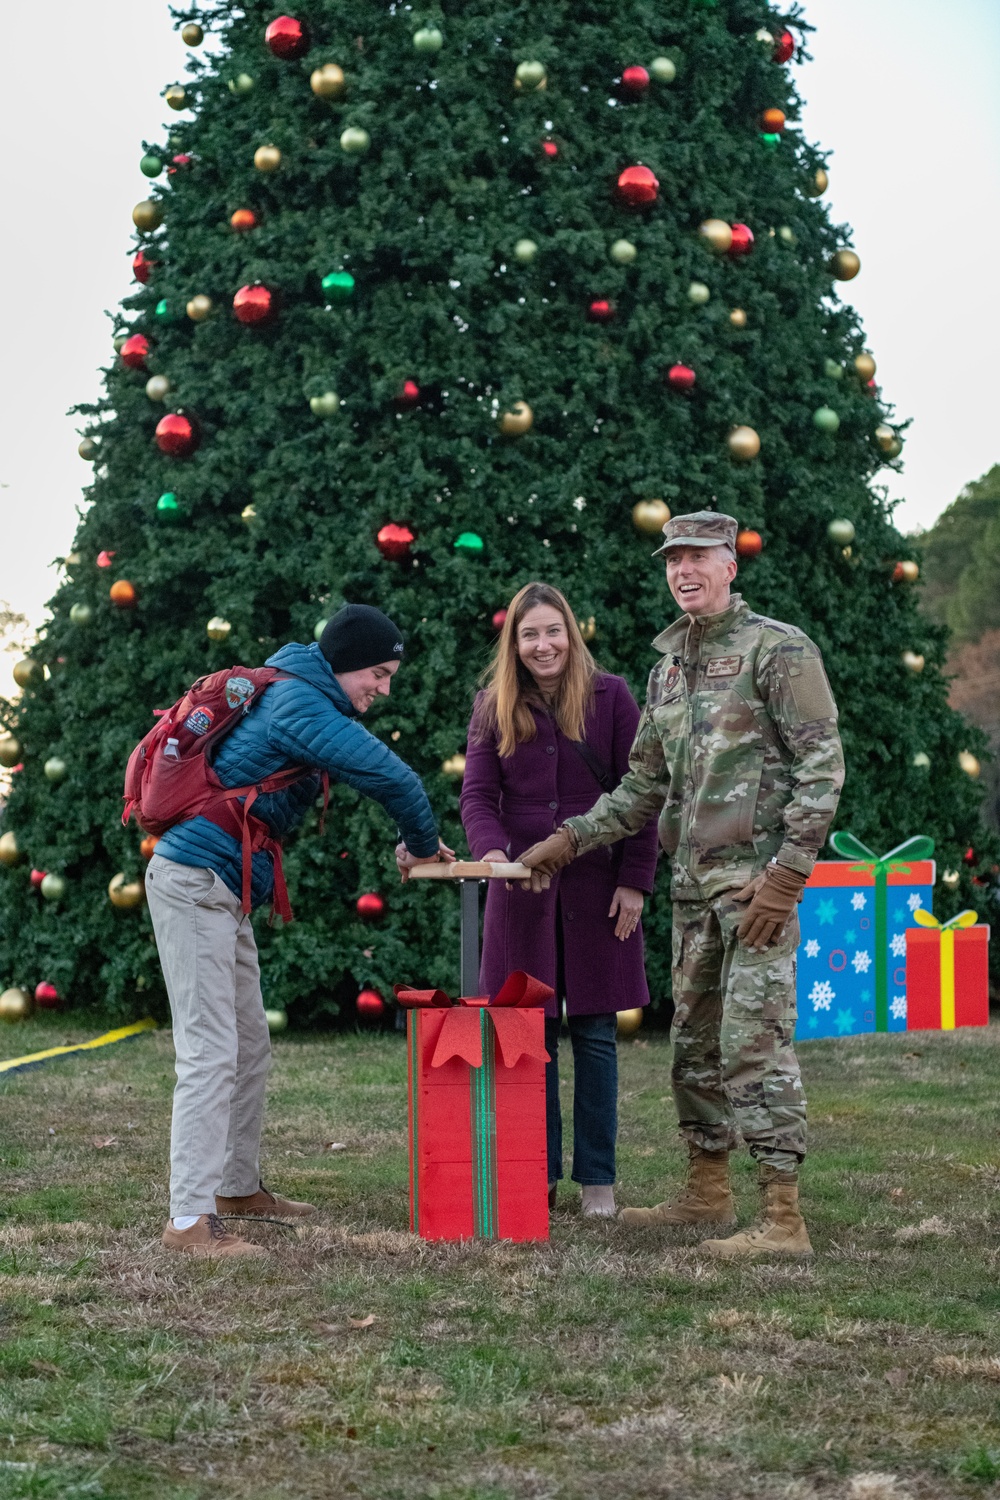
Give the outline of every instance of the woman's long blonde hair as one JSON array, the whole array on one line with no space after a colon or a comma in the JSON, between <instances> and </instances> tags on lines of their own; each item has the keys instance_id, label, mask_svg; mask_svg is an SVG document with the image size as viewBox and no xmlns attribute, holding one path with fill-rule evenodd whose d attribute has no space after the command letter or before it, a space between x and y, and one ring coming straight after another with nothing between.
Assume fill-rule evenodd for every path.
<instances>
[{"instance_id":1,"label":"woman's long blonde hair","mask_svg":"<svg viewBox=\"0 0 1000 1500\"><path fill-rule=\"evenodd\" d=\"M524 586L512 600L491 662L481 678L486 690L477 718L476 733L481 739L495 733L500 756L512 756L518 744L533 740L537 731L530 705L531 700L540 701L540 693L531 674L521 661L517 649L518 629L525 615L539 604L555 608L563 615L569 642L568 660L552 707L560 729L569 740L582 741L586 714L591 703L597 666L583 639L567 600L557 588L534 581Z\"/></svg>"}]
</instances>

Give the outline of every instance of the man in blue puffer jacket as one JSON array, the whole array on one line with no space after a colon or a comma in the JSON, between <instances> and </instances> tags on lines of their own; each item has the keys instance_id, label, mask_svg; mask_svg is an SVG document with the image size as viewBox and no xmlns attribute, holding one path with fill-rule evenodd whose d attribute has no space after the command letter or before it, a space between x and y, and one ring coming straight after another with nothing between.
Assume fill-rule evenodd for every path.
<instances>
[{"instance_id":1,"label":"man in blue puffer jacket","mask_svg":"<svg viewBox=\"0 0 1000 1500\"><path fill-rule=\"evenodd\" d=\"M162 1234L165 1247L205 1255L260 1254L259 1248L227 1232L218 1216L223 1213L303 1217L315 1209L272 1194L261 1183L259 1157L270 1042L262 1001L256 945L249 917L242 910L242 848L237 840L207 817L199 816L172 827L159 841L147 874L146 891L171 1008L177 1072L171 1131L171 1218ZM316 799L324 773L381 803L396 823L405 844L420 863L437 860L440 846L434 816L418 775L357 722L378 696L387 696L403 655L403 637L390 619L371 606L348 605L327 624L318 645L288 644L266 663L288 676L273 683L220 744L213 766L224 787L249 786L290 767L303 767L303 775L287 788L257 797L252 810L278 841L298 826ZM253 855L251 892L254 908L271 898L274 876L271 855L262 849Z\"/></svg>"}]
</instances>

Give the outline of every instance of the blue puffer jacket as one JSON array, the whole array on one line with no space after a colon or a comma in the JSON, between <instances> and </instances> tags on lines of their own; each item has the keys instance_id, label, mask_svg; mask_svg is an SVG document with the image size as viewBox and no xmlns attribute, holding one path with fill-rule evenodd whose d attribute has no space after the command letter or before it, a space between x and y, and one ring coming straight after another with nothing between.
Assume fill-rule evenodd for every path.
<instances>
[{"instance_id":1,"label":"blue puffer jacket","mask_svg":"<svg viewBox=\"0 0 1000 1500\"><path fill-rule=\"evenodd\" d=\"M266 664L290 675L270 686L245 718L222 740L213 767L225 787L250 785L293 765L308 767L313 772L286 789L257 798L252 814L265 822L278 840L298 826L319 793L322 772L379 802L394 819L408 848L420 858L437 853L438 839L435 819L419 776L357 721L357 714L316 644L289 643L269 659ZM237 841L208 819L201 815L172 827L158 842L156 854L178 863L213 869L237 896L242 890L242 849ZM274 885L271 855L262 850L253 856L252 899L255 908L270 899Z\"/></svg>"}]
</instances>

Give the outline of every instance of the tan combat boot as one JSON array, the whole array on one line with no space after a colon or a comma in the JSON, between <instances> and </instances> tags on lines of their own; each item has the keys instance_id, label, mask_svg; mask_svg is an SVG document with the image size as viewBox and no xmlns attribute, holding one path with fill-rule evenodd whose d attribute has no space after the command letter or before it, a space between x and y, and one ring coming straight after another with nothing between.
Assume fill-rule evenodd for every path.
<instances>
[{"instance_id":1,"label":"tan combat boot","mask_svg":"<svg viewBox=\"0 0 1000 1500\"><path fill-rule=\"evenodd\" d=\"M619 1214L620 1221L633 1226L680 1225L702 1223L736 1224L736 1214L729 1181L729 1151L707 1151L690 1144L688 1176L684 1187L676 1198L649 1208L625 1208Z\"/></svg>"},{"instance_id":2,"label":"tan combat boot","mask_svg":"<svg viewBox=\"0 0 1000 1500\"><path fill-rule=\"evenodd\" d=\"M218 1215L293 1218L302 1218L314 1215L317 1211L314 1205L284 1198L271 1192L261 1181L256 1192L242 1197L230 1197L216 1196L216 1211Z\"/></svg>"},{"instance_id":3,"label":"tan combat boot","mask_svg":"<svg viewBox=\"0 0 1000 1500\"><path fill-rule=\"evenodd\" d=\"M780 1173L769 1167L761 1167L759 1181L763 1191L762 1218L748 1229L725 1239L710 1239L701 1243L699 1249L721 1259L751 1258L763 1255L776 1255L792 1257L807 1257L813 1254L806 1226L798 1207L798 1182L796 1174Z\"/></svg>"}]
</instances>

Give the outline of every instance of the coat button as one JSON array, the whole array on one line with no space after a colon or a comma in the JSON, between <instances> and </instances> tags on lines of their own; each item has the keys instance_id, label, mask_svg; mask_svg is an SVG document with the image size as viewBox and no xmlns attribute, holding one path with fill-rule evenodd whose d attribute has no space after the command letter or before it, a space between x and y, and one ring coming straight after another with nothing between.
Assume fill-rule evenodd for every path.
<instances>
[{"instance_id":1,"label":"coat button","mask_svg":"<svg viewBox=\"0 0 1000 1500\"><path fill-rule=\"evenodd\" d=\"M551 810L557 810L558 806L558 801L552 801L548 804Z\"/></svg>"},{"instance_id":2,"label":"coat button","mask_svg":"<svg viewBox=\"0 0 1000 1500\"><path fill-rule=\"evenodd\" d=\"M551 755L555 753L555 747L550 745L551 746L546 747L547 753Z\"/></svg>"}]
</instances>

